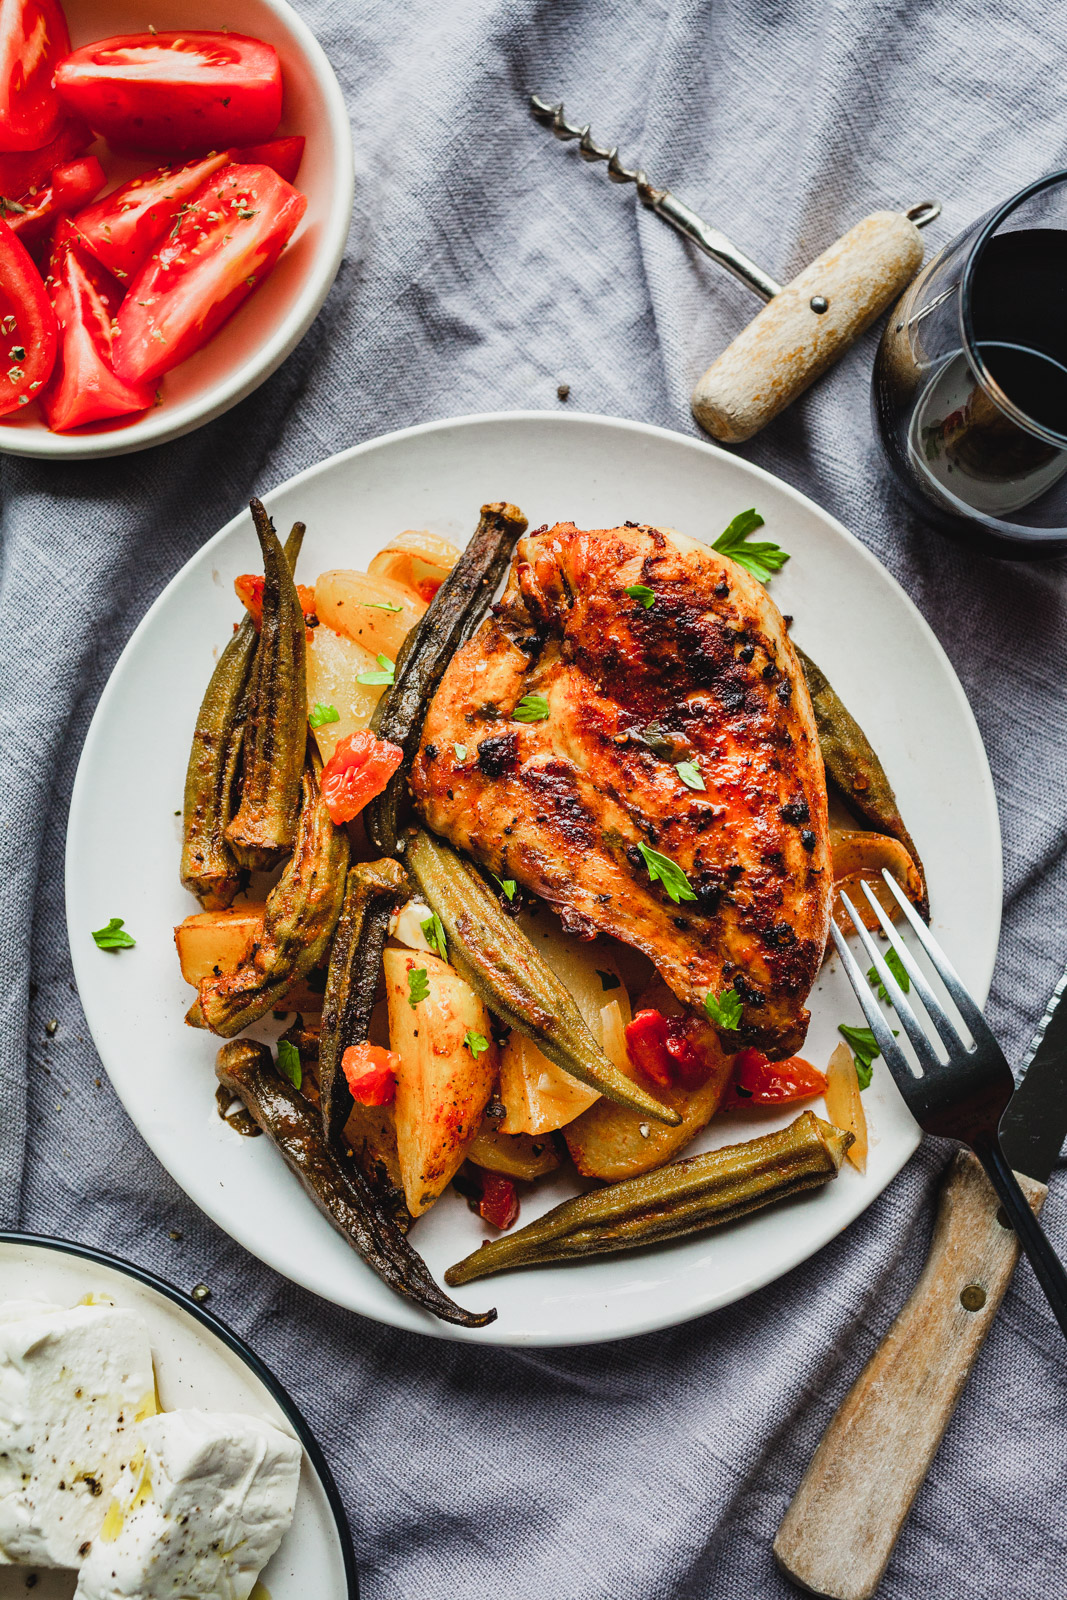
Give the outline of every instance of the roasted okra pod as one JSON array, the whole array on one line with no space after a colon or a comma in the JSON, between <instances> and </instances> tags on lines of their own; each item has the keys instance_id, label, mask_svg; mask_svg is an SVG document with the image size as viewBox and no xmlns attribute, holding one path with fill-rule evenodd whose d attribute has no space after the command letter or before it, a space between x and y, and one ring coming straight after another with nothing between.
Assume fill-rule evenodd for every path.
<instances>
[{"instance_id":1,"label":"roasted okra pod","mask_svg":"<svg viewBox=\"0 0 1067 1600\"><path fill-rule=\"evenodd\" d=\"M369 1265L396 1292L445 1321L464 1327L480 1327L494 1320L497 1312L472 1313L458 1306L437 1285L420 1256L414 1250L354 1163L344 1165L328 1148L316 1110L275 1069L269 1047L251 1040L236 1040L220 1048L215 1069L220 1083L241 1099L249 1113L270 1138L318 1208Z\"/></svg>"},{"instance_id":2,"label":"roasted okra pod","mask_svg":"<svg viewBox=\"0 0 1067 1600\"><path fill-rule=\"evenodd\" d=\"M323 801L312 761L304 769L297 837L291 857L267 899L262 936L235 972L203 979L199 986L198 1012L187 1020L202 1023L227 1039L284 1002L288 987L322 961L340 914L349 858L348 834L331 821Z\"/></svg>"},{"instance_id":3,"label":"roasted okra pod","mask_svg":"<svg viewBox=\"0 0 1067 1600\"><path fill-rule=\"evenodd\" d=\"M862 729L845 706L819 667L803 651L796 649L812 699L821 751L827 775L851 810L870 824L874 830L897 839L909 853L921 880L921 896L917 908L925 920L929 921L929 899L924 869L918 852L901 815L896 797L882 764Z\"/></svg>"},{"instance_id":4,"label":"roasted okra pod","mask_svg":"<svg viewBox=\"0 0 1067 1600\"><path fill-rule=\"evenodd\" d=\"M307 731L305 623L299 597L289 565L262 502L253 499L250 506L263 557L265 578L260 632L248 692L248 709L244 732L240 806L224 834L240 865L253 870L267 870L276 865L292 847L296 832Z\"/></svg>"},{"instance_id":5,"label":"roasted okra pod","mask_svg":"<svg viewBox=\"0 0 1067 1600\"><path fill-rule=\"evenodd\" d=\"M547 1057L566 1072L620 1104L671 1126L680 1123L680 1113L660 1102L623 1073L604 1055L589 1031L571 995L514 921L505 913L477 870L437 837L421 829L408 839L404 861L430 907L439 915L446 931L450 961L495 1015L535 1042Z\"/></svg>"},{"instance_id":6,"label":"roasted okra pod","mask_svg":"<svg viewBox=\"0 0 1067 1600\"><path fill-rule=\"evenodd\" d=\"M231 904L240 884L240 864L225 836L237 803L246 692L259 638L252 617L246 615L220 656L199 709L187 770L184 799L181 882L198 897L206 910L223 910ZM294 571L305 531L305 524L295 523L284 550L290 571Z\"/></svg>"},{"instance_id":7,"label":"roasted okra pod","mask_svg":"<svg viewBox=\"0 0 1067 1600\"><path fill-rule=\"evenodd\" d=\"M836 1178L853 1136L805 1111L785 1130L681 1160L643 1175L568 1200L514 1234L488 1243L448 1270L444 1279L452 1287L505 1270L604 1254L656 1244L730 1222L750 1212Z\"/></svg>"},{"instance_id":8,"label":"roasted okra pod","mask_svg":"<svg viewBox=\"0 0 1067 1600\"><path fill-rule=\"evenodd\" d=\"M350 868L342 910L332 942L323 1008L318 1067L323 1125L328 1142L336 1147L354 1104L340 1065L347 1047L365 1041L377 990L390 918L397 904L408 895L406 875L395 860L389 858Z\"/></svg>"},{"instance_id":9,"label":"roasted okra pod","mask_svg":"<svg viewBox=\"0 0 1067 1600\"><path fill-rule=\"evenodd\" d=\"M368 834L377 849L388 855L396 851L408 773L417 752L426 709L450 659L488 605L506 569L515 546L528 524L520 509L506 502L483 505L479 526L420 621L405 640L395 665L394 681L375 709L370 728L381 738L401 747L405 757L382 794L370 802L364 814Z\"/></svg>"}]
</instances>

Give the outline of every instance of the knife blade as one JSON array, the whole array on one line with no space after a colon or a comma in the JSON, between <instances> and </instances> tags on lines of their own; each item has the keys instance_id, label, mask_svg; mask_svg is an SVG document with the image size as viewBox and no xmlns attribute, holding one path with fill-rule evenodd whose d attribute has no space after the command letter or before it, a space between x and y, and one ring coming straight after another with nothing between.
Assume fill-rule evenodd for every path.
<instances>
[{"instance_id":1,"label":"knife blade","mask_svg":"<svg viewBox=\"0 0 1067 1600\"><path fill-rule=\"evenodd\" d=\"M1067 976L1066 970L1054 990L1044 1015L1035 1032L1019 1084L1002 1117L999 1130L1002 1149L1014 1170L1046 1184L1060 1154L1067 1131Z\"/></svg>"},{"instance_id":2,"label":"knife blade","mask_svg":"<svg viewBox=\"0 0 1067 1600\"><path fill-rule=\"evenodd\" d=\"M832 1600L871 1600L1004 1296L1019 1256L1018 1239L1002 1218L1000 1203L976 1157L962 1148L947 1166L928 1258L912 1294L831 1420L779 1528L773 1549L780 1568L805 1590ZM1002 1147L1036 1211L1067 1134L1067 971L1063 972L1035 1032L1018 1086L999 1125Z\"/></svg>"}]
</instances>

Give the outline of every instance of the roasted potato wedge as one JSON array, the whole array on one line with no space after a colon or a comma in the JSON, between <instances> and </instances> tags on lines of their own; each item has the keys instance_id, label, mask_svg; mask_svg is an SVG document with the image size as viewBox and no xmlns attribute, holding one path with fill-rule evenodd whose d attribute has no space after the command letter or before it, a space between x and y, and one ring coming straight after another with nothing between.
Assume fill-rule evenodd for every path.
<instances>
[{"instance_id":1,"label":"roasted potato wedge","mask_svg":"<svg viewBox=\"0 0 1067 1600\"><path fill-rule=\"evenodd\" d=\"M188 916L173 931L183 978L195 988L202 979L236 970L248 954L254 941L262 933L265 911L264 902L248 902L217 911L206 911Z\"/></svg>"},{"instance_id":2,"label":"roasted potato wedge","mask_svg":"<svg viewBox=\"0 0 1067 1600\"><path fill-rule=\"evenodd\" d=\"M479 1130L498 1069L488 1014L480 999L449 965L433 955L386 949L383 959L389 1015L390 1047L401 1057L395 1101L395 1122L400 1173L409 1210L416 1218L431 1206L454 1176ZM488 1042L476 1055L464 1042L469 1033ZM427 997L410 1004L423 986ZM425 984L411 974L425 973Z\"/></svg>"},{"instance_id":3,"label":"roasted potato wedge","mask_svg":"<svg viewBox=\"0 0 1067 1600\"><path fill-rule=\"evenodd\" d=\"M560 1157L554 1142L550 1138L536 1139L526 1134L504 1134L486 1120L467 1152L467 1159L479 1167L508 1177L531 1181L559 1167Z\"/></svg>"},{"instance_id":4,"label":"roasted potato wedge","mask_svg":"<svg viewBox=\"0 0 1067 1600\"><path fill-rule=\"evenodd\" d=\"M316 704L331 706L337 711L339 720L313 728L314 737L324 763L332 757L339 741L358 729L366 729L384 686L360 684L358 676L379 670L376 657L359 644L322 623L311 632L306 654L307 703L309 715Z\"/></svg>"}]
</instances>

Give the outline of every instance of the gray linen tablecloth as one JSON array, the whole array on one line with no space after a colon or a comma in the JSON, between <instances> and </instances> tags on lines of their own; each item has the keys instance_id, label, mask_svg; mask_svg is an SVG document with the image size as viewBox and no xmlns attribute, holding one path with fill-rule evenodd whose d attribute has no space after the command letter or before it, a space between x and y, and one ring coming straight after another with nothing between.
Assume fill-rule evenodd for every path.
<instances>
[{"instance_id":1,"label":"gray linen tablecloth","mask_svg":"<svg viewBox=\"0 0 1067 1600\"><path fill-rule=\"evenodd\" d=\"M980 0L678 0L552 4L547 0L408 0L407 5L297 0L335 65L347 96L357 152L356 216L344 266L320 320L274 379L227 416L180 442L118 461L52 467L4 458L0 668L3 794L0 809L0 1207L5 1223L100 1244L187 1287L206 1279L216 1311L247 1336L292 1390L325 1444L350 1513L366 1600L654 1600L787 1595L769 1554L773 1532L822 1428L909 1288L927 1237L941 1149L927 1147L859 1222L806 1266L735 1308L667 1333L575 1352L472 1349L399 1334L333 1308L273 1276L197 1213L149 1154L109 1087L86 1031L71 976L63 908L63 842L71 784L88 721L117 655L152 599L183 562L250 497L348 445L403 425L463 412L558 405L557 384L569 382L571 406L694 431L686 400L701 366L754 309L743 290L535 126L524 104L529 87L560 96L784 279L867 210L939 196L946 213L927 240L935 248L980 212L1067 157L1064 43L1054 8ZM877 459L867 412L872 333L827 380L743 453L815 496L872 548L914 598L950 654L981 724L999 793L1006 857L1006 918L990 1016L1016 1061L1067 958L1067 706L1064 566L1009 567L974 559L926 532L893 491ZM1027 1268L1021 1269L884 1581L886 1597L992 1595L1022 1600L1063 1592L1065 1420L1062 1341ZM1056 1183L1045 1219L1062 1252L1067 1240Z\"/></svg>"}]
</instances>

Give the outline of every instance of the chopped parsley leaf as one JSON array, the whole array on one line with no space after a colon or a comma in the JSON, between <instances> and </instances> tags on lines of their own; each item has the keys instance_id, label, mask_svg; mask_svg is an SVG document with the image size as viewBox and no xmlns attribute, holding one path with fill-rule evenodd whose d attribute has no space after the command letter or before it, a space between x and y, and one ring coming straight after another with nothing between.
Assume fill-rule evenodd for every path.
<instances>
[{"instance_id":1,"label":"chopped parsley leaf","mask_svg":"<svg viewBox=\"0 0 1067 1600\"><path fill-rule=\"evenodd\" d=\"M489 1041L482 1035L472 1030L467 1030L462 1043L471 1053L475 1060L480 1053L487 1051L489 1047Z\"/></svg>"},{"instance_id":2,"label":"chopped parsley leaf","mask_svg":"<svg viewBox=\"0 0 1067 1600\"><path fill-rule=\"evenodd\" d=\"M655 592L649 587L642 584L636 584L625 587L625 593L632 598L640 602L645 609L649 609L655 604Z\"/></svg>"},{"instance_id":3,"label":"chopped parsley leaf","mask_svg":"<svg viewBox=\"0 0 1067 1600\"><path fill-rule=\"evenodd\" d=\"M277 1060L279 1069L298 1091L302 1086L302 1066L299 1051L291 1041L284 1039L279 1039L277 1049Z\"/></svg>"},{"instance_id":4,"label":"chopped parsley leaf","mask_svg":"<svg viewBox=\"0 0 1067 1600\"><path fill-rule=\"evenodd\" d=\"M519 701L512 714L513 719L526 723L531 723L547 720L550 714L550 709L547 699L543 696L535 694L528 694Z\"/></svg>"},{"instance_id":5,"label":"chopped parsley leaf","mask_svg":"<svg viewBox=\"0 0 1067 1600\"><path fill-rule=\"evenodd\" d=\"M421 1002L429 998L429 987L428 974L426 968L411 968L408 972L408 1003L413 1009Z\"/></svg>"},{"instance_id":6,"label":"chopped parsley leaf","mask_svg":"<svg viewBox=\"0 0 1067 1600\"><path fill-rule=\"evenodd\" d=\"M386 655L379 653L377 659L380 670L361 673L357 677L356 681L365 685L392 685L394 681L394 664Z\"/></svg>"},{"instance_id":7,"label":"chopped parsley leaf","mask_svg":"<svg viewBox=\"0 0 1067 1600\"><path fill-rule=\"evenodd\" d=\"M697 897L685 873L675 862L665 855L650 848L642 842L637 845L652 881L660 881L672 902L695 901Z\"/></svg>"},{"instance_id":8,"label":"chopped parsley leaf","mask_svg":"<svg viewBox=\"0 0 1067 1600\"><path fill-rule=\"evenodd\" d=\"M453 745L454 753L457 761L461 763L465 762L467 754L467 746L457 743Z\"/></svg>"},{"instance_id":9,"label":"chopped parsley leaf","mask_svg":"<svg viewBox=\"0 0 1067 1600\"><path fill-rule=\"evenodd\" d=\"M704 791L706 787L699 768L694 761L681 761L674 764L675 768L682 782L692 790Z\"/></svg>"},{"instance_id":10,"label":"chopped parsley leaf","mask_svg":"<svg viewBox=\"0 0 1067 1600\"><path fill-rule=\"evenodd\" d=\"M883 959L904 994L910 993L910 978L900 958L895 949L889 948L885 953ZM879 999L888 1003L889 996L885 986L878 975L876 967L872 964L867 973L867 978L871 985L877 989Z\"/></svg>"},{"instance_id":11,"label":"chopped parsley leaf","mask_svg":"<svg viewBox=\"0 0 1067 1600\"><path fill-rule=\"evenodd\" d=\"M871 1029L866 1027L853 1027L846 1025L839 1025L838 1030L849 1046L853 1054L860 1089L864 1090L870 1085L872 1078L872 1064L882 1053Z\"/></svg>"},{"instance_id":12,"label":"chopped parsley leaf","mask_svg":"<svg viewBox=\"0 0 1067 1600\"><path fill-rule=\"evenodd\" d=\"M112 917L104 928L92 932L92 936L98 948L105 950L115 950L134 947L136 942L124 929L123 918Z\"/></svg>"},{"instance_id":13,"label":"chopped parsley leaf","mask_svg":"<svg viewBox=\"0 0 1067 1600\"><path fill-rule=\"evenodd\" d=\"M506 879L502 879L493 874L493 875L509 902L513 900L517 889L517 884L516 880Z\"/></svg>"},{"instance_id":14,"label":"chopped parsley leaf","mask_svg":"<svg viewBox=\"0 0 1067 1600\"><path fill-rule=\"evenodd\" d=\"M400 613L403 608L401 604L390 602L360 602L360 604L367 608L381 609L389 612Z\"/></svg>"},{"instance_id":15,"label":"chopped parsley leaf","mask_svg":"<svg viewBox=\"0 0 1067 1600\"><path fill-rule=\"evenodd\" d=\"M326 724L340 721L340 714L334 706L316 702L308 715L308 722L312 729L316 729Z\"/></svg>"},{"instance_id":16,"label":"chopped parsley leaf","mask_svg":"<svg viewBox=\"0 0 1067 1600\"><path fill-rule=\"evenodd\" d=\"M447 947L445 931L440 918L437 913L433 913L430 917L420 923L420 928L432 951L443 959L447 961Z\"/></svg>"}]
</instances>

